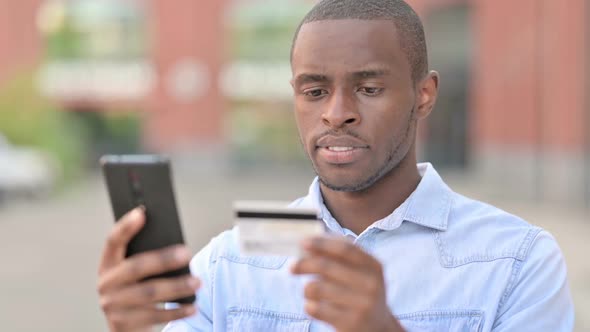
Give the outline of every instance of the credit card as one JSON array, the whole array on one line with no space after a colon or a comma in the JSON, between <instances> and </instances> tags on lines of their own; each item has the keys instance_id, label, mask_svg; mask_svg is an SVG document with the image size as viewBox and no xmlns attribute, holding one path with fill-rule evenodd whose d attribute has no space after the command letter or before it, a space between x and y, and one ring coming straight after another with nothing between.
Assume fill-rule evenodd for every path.
<instances>
[{"instance_id":1,"label":"credit card","mask_svg":"<svg viewBox=\"0 0 590 332\"><path fill-rule=\"evenodd\" d=\"M301 242L307 238L320 235L325 232L324 224L318 217L318 210L306 208L289 207L287 202L260 201L239 201L234 203L235 224L237 225L240 250L243 255L254 256L299 256L301 252Z\"/></svg>"}]
</instances>

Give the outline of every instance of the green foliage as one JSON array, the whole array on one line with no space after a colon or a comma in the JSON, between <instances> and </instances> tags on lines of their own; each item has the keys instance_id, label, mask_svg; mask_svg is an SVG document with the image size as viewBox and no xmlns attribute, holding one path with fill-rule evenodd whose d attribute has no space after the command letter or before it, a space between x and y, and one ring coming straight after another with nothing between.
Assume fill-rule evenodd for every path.
<instances>
[{"instance_id":1,"label":"green foliage","mask_svg":"<svg viewBox=\"0 0 590 332\"><path fill-rule=\"evenodd\" d=\"M299 142L296 125L291 111L292 105L284 101L277 100L270 102L266 102L258 100L232 100L230 106L231 145L235 156L240 164L278 163L283 164L308 163ZM250 1L235 5L230 13L230 31L231 45L230 56L235 60L253 63L275 62L282 63L288 62L292 39L297 25L313 4L297 1Z\"/></svg>"},{"instance_id":2,"label":"green foliage","mask_svg":"<svg viewBox=\"0 0 590 332\"><path fill-rule=\"evenodd\" d=\"M51 31L47 31L44 38L46 55L48 59L61 61L68 60L132 60L141 59L146 56L148 42L147 38L146 17L142 7L127 2L105 1L84 0L82 1L70 1L65 4L65 14L58 27Z\"/></svg>"},{"instance_id":3,"label":"green foliage","mask_svg":"<svg viewBox=\"0 0 590 332\"><path fill-rule=\"evenodd\" d=\"M46 46L46 54L49 59L53 59L68 60L81 58L83 53L83 43L82 34L74 28L74 27L70 19L65 20L64 24L59 31L53 34L49 35L45 38Z\"/></svg>"},{"instance_id":4,"label":"green foliage","mask_svg":"<svg viewBox=\"0 0 590 332\"><path fill-rule=\"evenodd\" d=\"M261 2L246 3L236 6L230 16L232 24L230 28L231 42L231 56L243 60L257 60L262 61L275 60L288 61L292 39L296 27L301 19L310 8L311 4L283 1L259 1Z\"/></svg>"},{"instance_id":5,"label":"green foliage","mask_svg":"<svg viewBox=\"0 0 590 332\"><path fill-rule=\"evenodd\" d=\"M63 177L62 180L68 180L73 178L80 172L86 139L82 126L68 114L62 111L58 107L39 95L35 88L33 76L29 74L17 77L9 82L0 89L0 132L5 135L10 142L16 145L34 147L47 152L57 160L61 167Z\"/></svg>"},{"instance_id":6,"label":"green foliage","mask_svg":"<svg viewBox=\"0 0 590 332\"><path fill-rule=\"evenodd\" d=\"M89 144L86 155L88 166L93 167L97 167L97 161L102 154L123 154L136 153L141 150L141 141L140 143L141 131L140 119L137 111L130 110L128 111L117 109L119 110L100 110L77 112L72 114L84 127L87 134Z\"/></svg>"},{"instance_id":7,"label":"green foliage","mask_svg":"<svg viewBox=\"0 0 590 332\"><path fill-rule=\"evenodd\" d=\"M292 112L286 109L277 110L278 104L266 105L257 104L256 108L250 107L244 107L231 112L232 149L235 157L240 164L250 164L254 165L262 163L291 164L307 163L307 160L299 142L297 129Z\"/></svg>"}]
</instances>

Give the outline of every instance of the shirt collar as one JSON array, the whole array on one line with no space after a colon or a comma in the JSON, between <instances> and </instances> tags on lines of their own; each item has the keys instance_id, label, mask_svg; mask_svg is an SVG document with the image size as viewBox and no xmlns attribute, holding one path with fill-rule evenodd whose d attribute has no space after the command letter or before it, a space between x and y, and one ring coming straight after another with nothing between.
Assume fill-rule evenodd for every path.
<instances>
[{"instance_id":1,"label":"shirt collar","mask_svg":"<svg viewBox=\"0 0 590 332\"><path fill-rule=\"evenodd\" d=\"M370 228L376 228L384 230L393 230L401 226L404 221L411 222L429 228L441 231L446 231L448 224L448 218L452 203L452 191L444 182L433 166L429 163L419 163L418 170L422 178L416 189L393 213L386 217L375 222ZM343 229L331 214L325 205L320 190L319 179L316 177L310 186L308 194L303 200L306 205L311 206L318 209L320 218L324 221L327 227L332 231L340 233L344 233Z\"/></svg>"}]
</instances>

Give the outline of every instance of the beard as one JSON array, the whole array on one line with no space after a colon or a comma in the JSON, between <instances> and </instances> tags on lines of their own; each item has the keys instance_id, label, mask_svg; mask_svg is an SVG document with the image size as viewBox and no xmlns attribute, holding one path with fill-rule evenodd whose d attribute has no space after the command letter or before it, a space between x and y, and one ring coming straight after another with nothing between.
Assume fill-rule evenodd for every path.
<instances>
[{"instance_id":1,"label":"beard","mask_svg":"<svg viewBox=\"0 0 590 332\"><path fill-rule=\"evenodd\" d=\"M411 110L408 122L402 135L393 137L392 141L391 148L386 159L378 168L354 183L342 184L336 184L330 181L321 174L312 160L312 166L321 183L330 190L342 192L362 192L367 190L380 180L396 170L407 155L413 144L411 139L416 132L417 122L414 118L415 106Z\"/></svg>"}]
</instances>

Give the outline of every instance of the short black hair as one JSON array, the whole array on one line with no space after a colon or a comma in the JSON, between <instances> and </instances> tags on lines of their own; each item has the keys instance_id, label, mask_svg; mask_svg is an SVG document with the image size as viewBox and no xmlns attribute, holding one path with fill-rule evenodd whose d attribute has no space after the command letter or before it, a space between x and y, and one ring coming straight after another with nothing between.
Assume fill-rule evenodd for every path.
<instances>
[{"instance_id":1,"label":"short black hair","mask_svg":"<svg viewBox=\"0 0 590 332\"><path fill-rule=\"evenodd\" d=\"M291 51L291 58L301 28L304 24L318 21L329 20L351 19L366 20L389 20L393 22L398 34L401 48L406 55L411 67L411 72L412 78L416 83L427 74L428 68L428 56L423 25L417 13L403 0L322 0L314 6L311 10L303 19L297 28L293 39Z\"/></svg>"}]
</instances>

